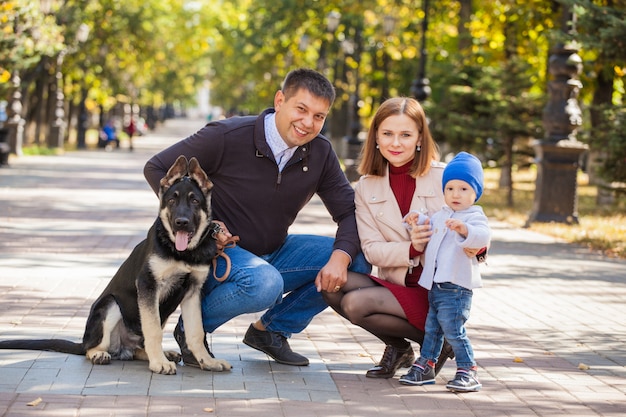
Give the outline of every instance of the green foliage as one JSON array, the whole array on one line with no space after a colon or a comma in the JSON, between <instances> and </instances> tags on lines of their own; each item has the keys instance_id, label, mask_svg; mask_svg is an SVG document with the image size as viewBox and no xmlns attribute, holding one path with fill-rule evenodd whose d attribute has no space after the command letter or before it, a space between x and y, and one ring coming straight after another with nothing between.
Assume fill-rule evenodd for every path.
<instances>
[{"instance_id":1,"label":"green foliage","mask_svg":"<svg viewBox=\"0 0 626 417\"><path fill-rule=\"evenodd\" d=\"M530 92L530 82L526 75L527 65L523 60L513 58L504 65L488 67L475 65L467 65L450 72L444 83L450 86L442 93L439 103L427 105L427 110L432 120L431 124L434 136L438 142L445 143L454 150L465 149L482 155L487 159L499 161L503 155L506 140L513 138L541 137L541 132L539 124L541 119L542 100L538 95Z\"/></svg>"},{"instance_id":2,"label":"green foliage","mask_svg":"<svg viewBox=\"0 0 626 417\"><path fill-rule=\"evenodd\" d=\"M583 51L582 55L586 62L585 81L587 86L587 95L593 98L589 109L591 117L588 131L583 135L602 162L598 169L598 174L608 182L626 182L626 136L624 129L626 121L624 106L624 86L626 71L626 2L622 0L561 0L563 4L573 8L577 17L575 27L576 31L570 34L570 41L573 39L580 43Z\"/></svg>"},{"instance_id":3,"label":"green foliage","mask_svg":"<svg viewBox=\"0 0 626 417\"><path fill-rule=\"evenodd\" d=\"M56 54L62 47L62 37L60 27L56 25L52 16L43 16L38 7L38 2L27 0L0 1L0 99L6 96L12 86L10 82L13 72L26 70L38 64L43 56Z\"/></svg>"},{"instance_id":4,"label":"green foliage","mask_svg":"<svg viewBox=\"0 0 626 417\"><path fill-rule=\"evenodd\" d=\"M603 162L599 169L599 173L603 178L609 182L619 182L626 183L626 106L608 106L601 112L602 116L601 121L594 129L592 146L602 154Z\"/></svg>"},{"instance_id":5,"label":"green foliage","mask_svg":"<svg viewBox=\"0 0 626 417\"><path fill-rule=\"evenodd\" d=\"M50 83L60 51L65 51L62 69L65 98L77 104L81 91L89 91L89 110L98 105L108 108L118 101L160 106L166 103L193 104L199 86L210 83L212 104L244 113L255 113L272 104L274 94L287 71L302 66L320 69L334 82L338 95L333 112L340 130L344 129L350 95L356 92L361 102L360 113L365 129L386 90L390 96L409 96L422 59L421 42L426 40L426 75L432 86L432 94L426 105L437 140L451 147L483 152L496 162L518 138L541 137L541 111L546 94L548 56L555 42L569 40L561 34L560 5L572 6L578 15L575 38L582 43L581 55L585 60L582 101L599 100L594 96L597 73L608 74L615 83L612 105L622 103L626 33L626 3L622 0L495 0L487 3L468 0L430 0L427 33L423 34L424 3L407 0L317 0L313 1L281 0L188 1L172 0L52 0L53 7L46 16L39 9L39 1L7 0L0 4L0 100L10 94L10 73L19 69L25 91L32 92L37 84ZM339 26L331 33L327 32L326 17L331 10L341 12ZM82 23L92 29L86 42L78 43L75 34ZM389 34L383 31L384 16L395 16L395 26ZM354 53L343 49L347 41L358 41ZM606 139L604 143L620 148L620 141Z\"/></svg>"}]
</instances>

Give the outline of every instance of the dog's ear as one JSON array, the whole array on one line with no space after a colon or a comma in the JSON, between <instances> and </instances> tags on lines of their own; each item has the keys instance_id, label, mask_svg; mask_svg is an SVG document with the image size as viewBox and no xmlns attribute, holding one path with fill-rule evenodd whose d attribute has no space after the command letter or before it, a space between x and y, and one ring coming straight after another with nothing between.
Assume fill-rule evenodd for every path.
<instances>
[{"instance_id":1,"label":"dog's ear","mask_svg":"<svg viewBox=\"0 0 626 417\"><path fill-rule=\"evenodd\" d=\"M190 177L197 182L202 190L203 194L207 195L209 191L213 188L213 183L209 179L207 175L201 167L198 161L195 157L192 157L189 162L189 166L188 169Z\"/></svg>"},{"instance_id":2,"label":"dog's ear","mask_svg":"<svg viewBox=\"0 0 626 417\"><path fill-rule=\"evenodd\" d=\"M187 174L188 168L188 163L186 158L184 155L180 155L175 162L170 168L167 173L166 176L161 179L160 184L161 190L164 192L170 187L178 180Z\"/></svg>"}]
</instances>

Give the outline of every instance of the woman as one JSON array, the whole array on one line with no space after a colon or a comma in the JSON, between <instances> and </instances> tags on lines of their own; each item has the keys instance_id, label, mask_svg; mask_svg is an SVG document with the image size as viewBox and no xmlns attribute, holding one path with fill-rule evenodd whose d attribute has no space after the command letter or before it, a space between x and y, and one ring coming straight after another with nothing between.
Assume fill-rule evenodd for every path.
<instances>
[{"instance_id":1,"label":"woman","mask_svg":"<svg viewBox=\"0 0 626 417\"><path fill-rule=\"evenodd\" d=\"M380 363L367 371L366 376L374 378L392 378L399 367L410 367L415 357L410 341L422 344L428 307L428 291L417 284L422 268L419 261L431 234L429 225L403 224L403 217L413 210L430 216L443 206L442 175L444 165L438 162L439 156L438 147L431 136L423 109L414 98L392 98L385 101L377 110L364 145L358 170L362 176L355 188L356 218L362 249L368 261L378 268L378 277L349 272L346 284L337 292L325 292L324 296L328 304L342 316L376 336L387 345ZM450 346L446 343L438 360L436 372L440 370L447 359L455 357Z\"/></svg>"}]
</instances>

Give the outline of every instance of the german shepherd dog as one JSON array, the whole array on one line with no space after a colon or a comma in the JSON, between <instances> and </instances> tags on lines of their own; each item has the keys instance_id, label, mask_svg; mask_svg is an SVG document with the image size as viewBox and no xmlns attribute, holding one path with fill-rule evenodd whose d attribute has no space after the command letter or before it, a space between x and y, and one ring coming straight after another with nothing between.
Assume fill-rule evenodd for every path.
<instances>
[{"instance_id":1,"label":"german shepherd dog","mask_svg":"<svg viewBox=\"0 0 626 417\"><path fill-rule=\"evenodd\" d=\"M212 358L204 344L205 334L202 327L200 300L200 291L207 277L211 263L217 252L216 235L221 229L212 220L210 207L212 183L195 158L188 160L181 155L160 182L160 211L146 238L137 245L92 306L87 320L82 343L58 339L0 341L0 349L46 350L74 354L85 354L93 364L109 364L112 359L127 360L147 360L151 371L162 374L176 374L176 363L182 357L176 352L162 352L163 325L180 304L184 322L187 345L203 370L219 371L230 370L232 366L226 361Z\"/></svg>"}]
</instances>

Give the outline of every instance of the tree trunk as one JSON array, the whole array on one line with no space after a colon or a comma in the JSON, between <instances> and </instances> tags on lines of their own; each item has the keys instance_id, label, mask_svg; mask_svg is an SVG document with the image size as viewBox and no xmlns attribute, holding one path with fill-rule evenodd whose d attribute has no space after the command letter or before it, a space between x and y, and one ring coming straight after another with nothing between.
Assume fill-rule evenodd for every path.
<instances>
[{"instance_id":1,"label":"tree trunk","mask_svg":"<svg viewBox=\"0 0 626 417\"><path fill-rule=\"evenodd\" d=\"M503 142L504 144L504 158L502 162L502 165L499 183L499 188L506 188L506 201L507 207L514 207L513 188L512 172L513 160L513 139L510 137L506 137Z\"/></svg>"},{"instance_id":2,"label":"tree trunk","mask_svg":"<svg viewBox=\"0 0 626 417\"><path fill-rule=\"evenodd\" d=\"M459 0L460 8L459 19L457 27L458 35L458 50L462 53L470 49L472 45L472 38L467 25L470 24L472 12L473 14L472 1L470 0Z\"/></svg>"}]
</instances>

